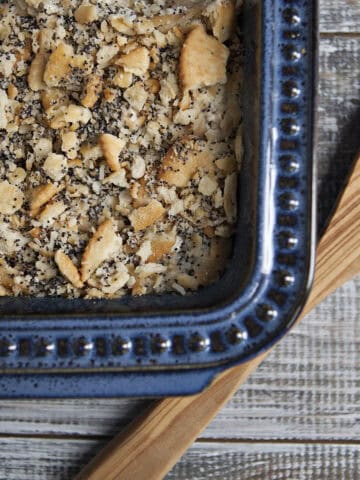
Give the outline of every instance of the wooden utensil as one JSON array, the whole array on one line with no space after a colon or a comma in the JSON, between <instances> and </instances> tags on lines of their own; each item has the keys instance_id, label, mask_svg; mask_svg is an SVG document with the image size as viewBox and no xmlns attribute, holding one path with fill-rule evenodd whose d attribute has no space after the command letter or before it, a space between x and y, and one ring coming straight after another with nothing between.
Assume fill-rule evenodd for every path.
<instances>
[{"instance_id":1,"label":"wooden utensil","mask_svg":"<svg viewBox=\"0 0 360 480\"><path fill-rule=\"evenodd\" d=\"M218 412L250 374L268 355L268 351L254 359L230 369L219 375L205 391L194 396L169 398L158 401L130 424L128 428L115 437L78 475L75 480L159 480L163 478ZM308 300L298 321L337 288L360 272L360 157L358 157L351 175L332 218L318 245L315 277L312 291Z\"/></svg>"}]
</instances>

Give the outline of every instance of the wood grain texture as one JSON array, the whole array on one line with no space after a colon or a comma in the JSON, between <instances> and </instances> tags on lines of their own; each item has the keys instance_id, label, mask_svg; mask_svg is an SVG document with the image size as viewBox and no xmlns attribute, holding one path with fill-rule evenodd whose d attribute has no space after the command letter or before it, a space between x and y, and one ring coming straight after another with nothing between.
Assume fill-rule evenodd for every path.
<instances>
[{"instance_id":1,"label":"wood grain texture","mask_svg":"<svg viewBox=\"0 0 360 480\"><path fill-rule=\"evenodd\" d=\"M342 188L343 182L356 153L360 148L360 42L360 36L356 38L335 37L322 39L320 44L319 79L318 135L317 152L318 156L319 190L318 194L319 228L322 229L333 206L333 202Z\"/></svg>"},{"instance_id":2,"label":"wood grain texture","mask_svg":"<svg viewBox=\"0 0 360 480\"><path fill-rule=\"evenodd\" d=\"M212 442L201 442L193 445L171 473L167 475L166 480L288 480L355 480L360 478L360 446L356 444L342 445L338 444L286 443L257 443L236 442L232 443ZM0 480L71 480L80 468L103 443L92 439L70 439L66 441L56 439L0 438Z\"/></svg>"},{"instance_id":3,"label":"wood grain texture","mask_svg":"<svg viewBox=\"0 0 360 480\"><path fill-rule=\"evenodd\" d=\"M197 480L245 480L354 480L360 478L360 445L330 445L273 443L252 443L248 444L236 443L231 444L211 443L200 443L192 447L179 462L171 473L166 476L166 480L192 479Z\"/></svg>"},{"instance_id":4,"label":"wood grain texture","mask_svg":"<svg viewBox=\"0 0 360 480\"><path fill-rule=\"evenodd\" d=\"M320 24L320 31L328 33L345 33L360 32L360 2L357 0L320 0L319 18Z\"/></svg>"}]
</instances>

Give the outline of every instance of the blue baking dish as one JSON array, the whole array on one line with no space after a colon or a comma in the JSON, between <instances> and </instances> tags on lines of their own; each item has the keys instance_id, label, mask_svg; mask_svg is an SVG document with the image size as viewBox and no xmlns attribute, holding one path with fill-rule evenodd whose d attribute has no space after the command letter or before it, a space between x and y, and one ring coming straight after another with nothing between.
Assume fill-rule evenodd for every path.
<instances>
[{"instance_id":1,"label":"blue baking dish","mask_svg":"<svg viewBox=\"0 0 360 480\"><path fill-rule=\"evenodd\" d=\"M222 370L253 357L269 347L290 329L306 298L311 282L314 263L315 223L314 161L313 156L317 34L317 2L301 0L246 0L242 19L245 49L245 61L243 113L245 158L239 182L239 213L232 257L223 277L216 283L188 296L170 295L135 297L124 297L118 300L70 300L59 298L0 298L0 397L87 397L186 395L200 391Z\"/></svg>"}]
</instances>

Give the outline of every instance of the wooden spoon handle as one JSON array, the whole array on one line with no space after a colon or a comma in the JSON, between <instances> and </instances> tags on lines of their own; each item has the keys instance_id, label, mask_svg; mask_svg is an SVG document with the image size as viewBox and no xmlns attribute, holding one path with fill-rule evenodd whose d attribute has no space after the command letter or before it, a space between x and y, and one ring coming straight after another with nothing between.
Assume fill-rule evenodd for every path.
<instances>
[{"instance_id":1,"label":"wooden spoon handle","mask_svg":"<svg viewBox=\"0 0 360 480\"><path fill-rule=\"evenodd\" d=\"M260 364L269 352L266 352L255 359L230 369L219 375L205 391L195 396L168 398L158 401L111 441L84 469L75 480L158 480L162 479L222 407L256 367ZM315 278L312 291L299 320L333 291L360 271L360 158L359 158L331 221L318 246Z\"/></svg>"}]
</instances>

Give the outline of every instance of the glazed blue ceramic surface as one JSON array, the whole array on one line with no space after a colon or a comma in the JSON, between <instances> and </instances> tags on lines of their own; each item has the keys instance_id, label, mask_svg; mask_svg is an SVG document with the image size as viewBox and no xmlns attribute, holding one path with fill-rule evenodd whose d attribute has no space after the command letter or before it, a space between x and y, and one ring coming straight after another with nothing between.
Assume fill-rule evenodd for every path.
<instances>
[{"instance_id":1,"label":"glazed blue ceramic surface","mask_svg":"<svg viewBox=\"0 0 360 480\"><path fill-rule=\"evenodd\" d=\"M314 96L316 80L317 15L315 2L300 0L277 0L245 1L245 11L242 19L245 48L245 63L243 112L245 155L239 189L239 214L233 254L225 274L219 282L194 294L183 297L176 295L148 296L115 300L69 300L58 298L0 298L0 397L98 397L180 395L198 392L208 384L218 372L257 355L276 341L292 326L306 298L311 282L314 260L315 232L315 210L313 145L314 137Z\"/></svg>"}]
</instances>

